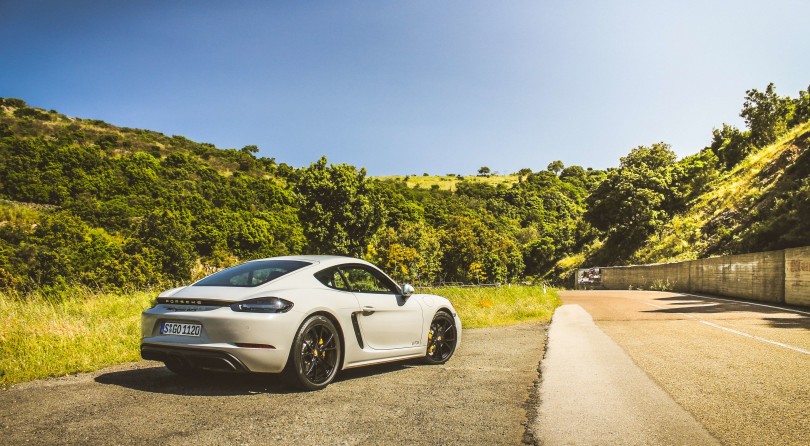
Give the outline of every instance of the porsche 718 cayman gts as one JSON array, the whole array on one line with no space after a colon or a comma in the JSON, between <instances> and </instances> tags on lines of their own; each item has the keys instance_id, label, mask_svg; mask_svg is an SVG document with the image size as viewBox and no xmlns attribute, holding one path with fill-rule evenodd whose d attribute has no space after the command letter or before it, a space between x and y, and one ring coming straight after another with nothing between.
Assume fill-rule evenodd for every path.
<instances>
[{"instance_id":1,"label":"porsche 718 cayman gts","mask_svg":"<svg viewBox=\"0 0 810 446\"><path fill-rule=\"evenodd\" d=\"M158 296L157 305L143 312L141 354L144 359L162 361L173 372L183 375L205 370L215 371L283 373L295 385L306 390L322 389L332 382L339 370L397 360L420 358L431 364L442 364L451 357L461 342L461 322L450 301L437 295L415 294L410 284L399 285L372 264L354 258L331 256L290 256L250 261L218 272L190 285L166 291Z\"/></svg>"}]
</instances>

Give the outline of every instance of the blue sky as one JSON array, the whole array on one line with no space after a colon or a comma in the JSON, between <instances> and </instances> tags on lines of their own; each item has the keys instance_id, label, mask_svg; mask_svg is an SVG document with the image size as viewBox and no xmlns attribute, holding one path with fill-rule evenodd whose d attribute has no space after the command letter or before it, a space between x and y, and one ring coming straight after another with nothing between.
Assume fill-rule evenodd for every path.
<instances>
[{"instance_id":1,"label":"blue sky","mask_svg":"<svg viewBox=\"0 0 810 446\"><path fill-rule=\"evenodd\" d=\"M101 119L116 125L154 130L232 149L256 143L261 155L303 167L325 154L331 162L365 166L371 175L473 173L483 165L504 174L528 167L538 171L554 160L596 168L615 166L633 147L665 141L681 156L695 153L710 142L711 130L725 122L744 125L738 116L746 90L775 82L778 93L795 97L810 84L810 3L805 0L727 1L420 1L76 1L0 0L0 96L21 98L32 105L78 117Z\"/></svg>"}]
</instances>

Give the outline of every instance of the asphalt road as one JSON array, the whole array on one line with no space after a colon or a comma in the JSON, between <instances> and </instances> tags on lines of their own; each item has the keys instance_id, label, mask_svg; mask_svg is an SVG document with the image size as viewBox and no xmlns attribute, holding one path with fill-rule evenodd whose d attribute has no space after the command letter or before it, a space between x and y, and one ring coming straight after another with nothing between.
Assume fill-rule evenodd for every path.
<instances>
[{"instance_id":1,"label":"asphalt road","mask_svg":"<svg viewBox=\"0 0 810 446\"><path fill-rule=\"evenodd\" d=\"M446 365L437 367L405 362L345 371L324 391L307 393L289 392L271 375L223 375L189 380L172 374L158 363L143 362L113 367L93 373L21 384L0 392L0 444L194 444L198 445L315 444L437 444L492 445L531 442L548 444L710 444L716 440L726 445L810 445L810 312L671 293L612 291L561 292L564 303L552 323L540 383L537 370L547 342L545 325L525 324L511 327L465 330L463 346Z\"/></svg>"},{"instance_id":2,"label":"asphalt road","mask_svg":"<svg viewBox=\"0 0 810 446\"><path fill-rule=\"evenodd\" d=\"M571 291L560 293L566 305L578 305L590 315L598 328L630 358L635 366L715 438L725 445L810 445L810 311L789 309L674 293L627 291ZM582 408L603 404L606 392L591 392L592 404L585 401L571 402ZM548 362L555 346L554 336L556 320L552 322L547 356L543 368L545 378ZM667 426L671 419L652 416L647 422L649 430ZM626 441L616 443L633 444L640 438L630 429L619 428ZM627 374L614 386L632 385L636 375ZM671 437L662 444L695 444ZM568 444L606 444L610 442L573 441ZM538 429L542 429L543 407L541 403L540 418L535 422ZM602 416L621 418L622 412L603 413ZM576 385L572 378L566 384L571 387Z\"/></svg>"},{"instance_id":3,"label":"asphalt road","mask_svg":"<svg viewBox=\"0 0 810 446\"><path fill-rule=\"evenodd\" d=\"M83 445L136 444L252 445L285 444L353 445L358 444L439 444L490 445L522 443L532 406L529 402L538 374L538 364L543 355L546 327L537 323L510 327L465 330L462 347L448 363L442 366L425 366L410 362L356 369L338 374L338 380L321 392L290 393L271 376L224 375L211 378L189 380L174 375L156 362L142 362L105 369L95 373L27 383L0 392L0 445L38 444Z\"/></svg>"},{"instance_id":4,"label":"asphalt road","mask_svg":"<svg viewBox=\"0 0 810 446\"><path fill-rule=\"evenodd\" d=\"M548 336L548 345L542 367L542 381L539 398L542 402L534 430L537 437L544 446L580 444L578 445L715 445L720 444L697 421L646 375L614 341L595 325L591 317L581 306L568 304L557 309Z\"/></svg>"}]
</instances>

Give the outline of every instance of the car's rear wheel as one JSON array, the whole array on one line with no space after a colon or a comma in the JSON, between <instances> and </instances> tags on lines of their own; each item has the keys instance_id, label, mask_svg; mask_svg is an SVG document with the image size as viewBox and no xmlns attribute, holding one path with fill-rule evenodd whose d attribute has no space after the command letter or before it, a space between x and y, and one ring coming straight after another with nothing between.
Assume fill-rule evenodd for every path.
<instances>
[{"instance_id":1,"label":"car's rear wheel","mask_svg":"<svg viewBox=\"0 0 810 446\"><path fill-rule=\"evenodd\" d=\"M339 334L333 323L326 316L316 315L304 321L295 336L292 347L291 354L285 372L290 383L303 390L319 390L324 388L333 381L341 364L342 348Z\"/></svg>"},{"instance_id":2,"label":"car's rear wheel","mask_svg":"<svg viewBox=\"0 0 810 446\"><path fill-rule=\"evenodd\" d=\"M455 351L457 343L457 332L455 322L452 316L443 311L439 311L434 317L429 329L427 351L424 361L429 364L442 364L448 361Z\"/></svg>"}]
</instances>

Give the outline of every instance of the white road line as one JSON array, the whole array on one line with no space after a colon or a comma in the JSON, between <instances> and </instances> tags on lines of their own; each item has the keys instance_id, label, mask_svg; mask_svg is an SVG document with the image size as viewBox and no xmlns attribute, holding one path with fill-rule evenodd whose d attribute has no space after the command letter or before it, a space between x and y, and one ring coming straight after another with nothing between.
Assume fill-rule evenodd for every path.
<instances>
[{"instance_id":1,"label":"white road line","mask_svg":"<svg viewBox=\"0 0 810 446\"><path fill-rule=\"evenodd\" d=\"M698 295L686 293L678 293L686 296L690 296L699 298L704 299L709 299L722 301L741 304L747 305L758 306L775 309L781 310L787 312L791 312L803 314L810 315L810 312L803 311L795 309L776 306L758 303L728 299Z\"/></svg>"},{"instance_id":2,"label":"white road line","mask_svg":"<svg viewBox=\"0 0 810 446\"><path fill-rule=\"evenodd\" d=\"M696 321L712 327L716 328L746 337L785 348L804 354L810 355L810 351L797 347L758 336L749 334L741 331L722 326L718 324L707 321L688 314L678 312L678 314L682 314ZM657 305L647 302L642 302L646 305L661 309L669 309L669 308Z\"/></svg>"},{"instance_id":3,"label":"white road line","mask_svg":"<svg viewBox=\"0 0 810 446\"><path fill-rule=\"evenodd\" d=\"M792 350L805 354L810 355L810 351L806 350L786 344L757 336L722 326L705 320L697 319L701 323L730 332L736 334L754 339L763 342L768 343Z\"/></svg>"}]
</instances>

